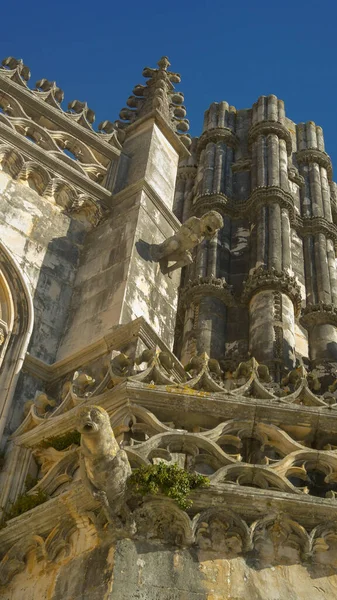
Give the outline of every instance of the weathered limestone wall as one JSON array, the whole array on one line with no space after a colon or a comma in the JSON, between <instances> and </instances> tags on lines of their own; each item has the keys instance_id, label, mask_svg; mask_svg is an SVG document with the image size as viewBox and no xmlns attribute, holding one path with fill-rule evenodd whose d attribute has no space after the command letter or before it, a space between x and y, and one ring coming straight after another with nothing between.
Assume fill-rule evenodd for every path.
<instances>
[{"instance_id":1,"label":"weathered limestone wall","mask_svg":"<svg viewBox=\"0 0 337 600\"><path fill-rule=\"evenodd\" d=\"M41 197L30 186L15 181L4 172L0 171L0 232L2 240L17 261L27 279L34 300L35 326L28 351L34 356L48 363L54 362L60 340L63 334L80 254L86 233L83 225L63 213L60 207Z\"/></svg>"},{"instance_id":2,"label":"weathered limestone wall","mask_svg":"<svg viewBox=\"0 0 337 600\"><path fill-rule=\"evenodd\" d=\"M27 600L34 600L38 598L52 600L244 600L329 600L335 597L337 592L337 575L335 569L321 564L306 566L296 563L292 554L282 557L279 565L271 566L268 562L268 547L265 548L265 555L258 564L240 557L231 559L205 551L187 550L175 550L149 542L133 542L129 540L122 540L115 547L103 543L89 550L84 550L75 557L59 557L57 566L47 566L44 562L36 563L32 552L25 571L16 576L6 589L3 600L17 600L23 597Z\"/></svg>"}]
</instances>

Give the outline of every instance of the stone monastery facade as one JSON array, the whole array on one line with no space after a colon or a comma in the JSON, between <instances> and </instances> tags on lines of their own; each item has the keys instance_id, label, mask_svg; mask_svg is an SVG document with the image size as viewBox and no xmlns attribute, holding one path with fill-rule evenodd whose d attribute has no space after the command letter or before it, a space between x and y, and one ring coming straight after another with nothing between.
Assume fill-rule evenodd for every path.
<instances>
[{"instance_id":1,"label":"stone monastery facade","mask_svg":"<svg viewBox=\"0 0 337 600\"><path fill-rule=\"evenodd\" d=\"M31 87L29 67L11 56L3 61L0 70L0 442L0 597L9 600L317 600L337 598L337 191L321 128L312 122L296 124L286 116L284 103L274 96L261 96L251 109L238 110L224 102L214 103L206 111L201 137L190 139L182 92L175 90L181 76L171 71L167 57L142 72L147 82L136 86L116 122L104 121L94 128L95 113L83 102L75 100L63 108L63 91L53 82L43 78ZM185 508L168 495L129 491L131 469L164 464L209 477L209 485L192 490Z\"/></svg>"}]
</instances>

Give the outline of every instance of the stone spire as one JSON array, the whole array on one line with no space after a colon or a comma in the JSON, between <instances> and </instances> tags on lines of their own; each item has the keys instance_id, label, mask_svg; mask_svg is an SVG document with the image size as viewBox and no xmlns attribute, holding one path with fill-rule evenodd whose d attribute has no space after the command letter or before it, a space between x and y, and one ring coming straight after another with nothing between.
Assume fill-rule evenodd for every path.
<instances>
[{"instance_id":1,"label":"stone spire","mask_svg":"<svg viewBox=\"0 0 337 600\"><path fill-rule=\"evenodd\" d=\"M186 147L190 147L191 141L190 136L185 134L189 128L189 121L185 118L186 114L186 109L183 105L184 97L182 93L175 91L173 83L180 83L181 79L180 75L176 73L168 71L170 64L168 58L164 56L157 63L159 68L155 69L148 67L143 68L143 76L149 79L145 85L139 84L134 87L133 93L126 102L127 106L120 111L120 118L122 119L124 127L133 123L137 120L149 115L155 111L158 111L172 129L180 138Z\"/></svg>"}]
</instances>

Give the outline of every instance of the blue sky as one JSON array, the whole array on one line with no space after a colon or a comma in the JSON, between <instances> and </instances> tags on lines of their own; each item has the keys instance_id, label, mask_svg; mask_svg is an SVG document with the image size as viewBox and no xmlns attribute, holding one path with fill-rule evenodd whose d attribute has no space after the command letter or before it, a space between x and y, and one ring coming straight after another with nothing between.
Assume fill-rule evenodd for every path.
<instances>
[{"instance_id":1,"label":"blue sky","mask_svg":"<svg viewBox=\"0 0 337 600\"><path fill-rule=\"evenodd\" d=\"M96 113L96 124L103 119L115 120L135 84L141 83L143 66L154 66L161 55L168 55L173 69L182 75L182 83L176 88L185 93L185 102L193 136L201 132L204 111L212 101L226 100L238 108L250 107L259 95L272 93L285 100L287 116L298 122L312 120L324 128L327 152L332 156L337 178L337 30L337 4L336 0L306 1L300 0L216 1L210 2L192 1L170 2L139 1L117 2L104 0L76 3L63 0L56 2L17 0L2 9L2 32L0 44L0 58L10 55L23 59L32 71L31 85L43 77L56 81L65 93L65 104L74 99L85 100Z\"/></svg>"}]
</instances>

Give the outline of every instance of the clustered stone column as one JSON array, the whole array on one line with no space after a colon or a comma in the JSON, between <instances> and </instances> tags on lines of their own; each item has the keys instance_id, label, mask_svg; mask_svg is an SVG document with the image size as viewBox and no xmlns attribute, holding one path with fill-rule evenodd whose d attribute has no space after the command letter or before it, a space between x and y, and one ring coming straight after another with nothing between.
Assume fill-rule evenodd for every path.
<instances>
[{"instance_id":1,"label":"clustered stone column","mask_svg":"<svg viewBox=\"0 0 337 600\"><path fill-rule=\"evenodd\" d=\"M225 336L227 312L227 305L232 303L232 298L228 284L231 221L226 212L227 198L232 196L233 173L232 168L234 149L237 140L234 132L236 115L236 111L225 102L212 104L205 114L204 127L201 137L193 142L192 149L196 149L198 165L193 188L184 184L184 193L188 190L184 205L184 210L180 212L184 219L191 215L201 216L210 209L215 209L223 215L224 227L212 240L203 242L196 250L194 263L185 273L180 300L184 315L181 348L180 352L182 360L186 362L194 353L207 352L211 357L220 358L225 355ZM179 205L179 195L182 194L183 185L179 180L177 186ZM182 168L184 175L188 167L183 164Z\"/></svg>"},{"instance_id":2,"label":"clustered stone column","mask_svg":"<svg viewBox=\"0 0 337 600\"><path fill-rule=\"evenodd\" d=\"M301 190L301 213L303 221L303 238L306 292L306 306L301 321L304 327L308 329L310 353L312 359L315 363L337 360L337 318L336 314L337 302L337 276L335 262L336 258L335 253L336 233L333 224L330 196L330 185L332 174L331 160L324 150L324 141L322 129L311 122L297 124L297 152L296 157L300 172L304 179L304 185Z\"/></svg>"},{"instance_id":3,"label":"clustered stone column","mask_svg":"<svg viewBox=\"0 0 337 600\"><path fill-rule=\"evenodd\" d=\"M295 315L294 306L299 310L298 297L299 291L291 274L292 261L290 244L291 232L289 212L293 210L293 199L289 192L288 171L288 157L292 149L291 137L285 123L284 103L273 96L261 97L252 107L252 123L249 134L252 158L251 177L252 191L250 200L253 217L253 226L256 230L252 249L255 263L246 282L243 298L249 302L249 317L250 321L249 340L250 353L259 361L269 365L271 371L277 374L283 364L290 369L295 363L295 346L294 331Z\"/></svg>"},{"instance_id":4,"label":"clustered stone column","mask_svg":"<svg viewBox=\"0 0 337 600\"><path fill-rule=\"evenodd\" d=\"M225 102L213 103L206 112L202 136L192 142L191 157L180 163L175 202L175 213L182 222L194 215L199 217L211 208L220 211L224 220L224 227L213 240L204 242L195 250L195 263L183 271L178 318L180 324L180 342L176 346L177 353L185 363L194 354L206 351L211 357L224 360L226 364L241 360L249 354L268 366L277 381L285 370L294 368L297 360L311 359L315 365L337 360L337 272L336 268L337 218L337 202L336 185L332 181L331 161L324 149L323 131L312 122L296 125L285 116L284 103L275 96L261 96L252 108L237 111Z\"/></svg>"}]
</instances>

